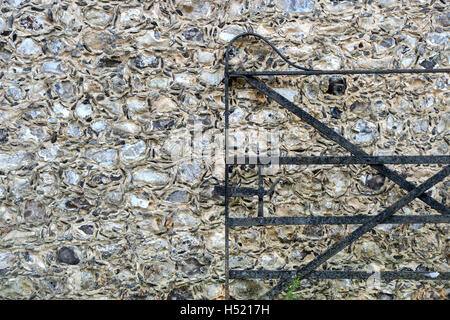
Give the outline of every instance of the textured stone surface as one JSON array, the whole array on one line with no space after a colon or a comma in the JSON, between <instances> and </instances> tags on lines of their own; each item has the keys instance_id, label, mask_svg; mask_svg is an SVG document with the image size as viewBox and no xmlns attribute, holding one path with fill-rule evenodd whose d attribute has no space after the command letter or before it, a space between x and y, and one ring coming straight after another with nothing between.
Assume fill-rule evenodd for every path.
<instances>
[{"instance_id":1,"label":"textured stone surface","mask_svg":"<svg viewBox=\"0 0 450 320\"><path fill-rule=\"evenodd\" d=\"M68 247L64 247L57 251L57 261L63 263L71 265L75 265L79 263L80 261L78 257L76 255L73 249Z\"/></svg>"},{"instance_id":2,"label":"textured stone surface","mask_svg":"<svg viewBox=\"0 0 450 320\"><path fill-rule=\"evenodd\" d=\"M278 0L277 2L280 7L284 10L291 12L307 13L311 12L314 8L314 1L308 0Z\"/></svg>"},{"instance_id":3,"label":"textured stone surface","mask_svg":"<svg viewBox=\"0 0 450 320\"><path fill-rule=\"evenodd\" d=\"M41 299L224 299L224 253L223 198L212 190L224 180L223 154L206 153L223 136L224 50L227 42L242 32L258 32L270 40L296 64L321 69L394 68L449 68L449 14L444 1L231 0L119 1L75 1L5 0L0 4L0 298ZM274 89L371 154L449 154L449 120L448 75L416 75L288 77L263 78ZM266 188L278 177L282 178L272 197L265 197L265 216L375 214L406 193L366 165L347 166L287 166L265 177ZM448 228L443 225L382 225L330 260L324 268L369 270L371 263L383 270L413 270L448 271ZM231 229L230 264L236 268L292 269L306 263L356 226L273 227ZM235 81L230 92L230 128L238 130L232 140L255 149L252 131L278 131L282 153L288 155L342 155L347 153L241 81ZM449 299L442 281L394 281L377 290L360 281L304 280L296 293L303 299ZM268 46L255 40L235 43L231 51L231 69L284 70L290 68L269 50ZM231 297L251 300L270 288L270 281L232 281ZM419 184L438 170L438 166L390 165L409 181ZM251 165L230 168L231 185L257 186L257 169ZM256 216L257 199L238 198L229 202L232 216ZM437 214L418 199L397 214ZM448 180L429 190L437 200L448 204ZM201 139L191 140L197 124L201 125Z\"/></svg>"}]
</instances>

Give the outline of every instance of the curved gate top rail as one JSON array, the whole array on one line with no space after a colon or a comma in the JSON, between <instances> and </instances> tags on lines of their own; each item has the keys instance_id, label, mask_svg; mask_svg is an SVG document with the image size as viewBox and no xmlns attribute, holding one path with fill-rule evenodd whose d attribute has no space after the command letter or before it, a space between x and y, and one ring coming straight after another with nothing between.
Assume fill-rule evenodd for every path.
<instances>
[{"instance_id":1,"label":"curved gate top rail","mask_svg":"<svg viewBox=\"0 0 450 320\"><path fill-rule=\"evenodd\" d=\"M450 209L424 192L450 175L450 156L371 156L329 127L258 79L257 76L276 75L301 75L305 76L318 75L427 73L450 73L450 69L413 69L357 70L313 70L294 64L277 49L272 43L262 36L254 33L243 33L233 38L227 45L225 56L225 185L216 187L216 192L225 196L225 277L226 299L229 299L229 279L280 279L276 286L264 295L263 299L274 298L286 288L294 277L303 278L336 279L367 279L372 273L356 271L316 271L318 267L380 223L450 223ZM265 190L263 184L262 166L268 163L264 157L250 157L246 156L230 157L228 152L230 146L228 140L229 118L229 90L233 78L242 78L254 88L313 127L323 136L333 141L351 153L353 156L341 156L281 157L277 159L278 165L333 164L339 165L354 164L367 164L408 192L405 196L374 216L355 215L351 216L268 217L263 216L263 197L272 194L279 180L278 178L269 190ZM229 229L235 226L302 225L306 224L360 224L361 226L298 269L285 271L257 270L229 270ZM267 44L289 65L299 70L281 71L261 71L229 70L229 53L232 45L237 39L250 36L256 37ZM446 164L444 168L420 185L413 184L394 171L386 167L385 164ZM229 186L229 167L234 164L250 163L258 165L259 188L239 187ZM258 196L258 217L234 218L229 216L229 197L253 197ZM450 272L433 273L402 271L386 271L380 273L380 278L389 281L395 279L428 280L450 280ZM416 198L421 200L441 214L423 216L411 215L393 216L393 214Z\"/></svg>"}]
</instances>

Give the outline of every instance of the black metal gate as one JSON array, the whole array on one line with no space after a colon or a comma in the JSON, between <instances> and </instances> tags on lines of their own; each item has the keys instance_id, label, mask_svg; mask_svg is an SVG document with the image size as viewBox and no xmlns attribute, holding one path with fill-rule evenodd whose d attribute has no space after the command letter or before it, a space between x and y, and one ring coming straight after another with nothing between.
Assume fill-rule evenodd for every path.
<instances>
[{"instance_id":1,"label":"black metal gate","mask_svg":"<svg viewBox=\"0 0 450 320\"><path fill-rule=\"evenodd\" d=\"M282 292L294 277L324 279L367 279L374 273L358 271L319 271L315 269L380 223L450 223L450 209L424 192L450 175L450 156L371 156L324 124L258 79L257 76L306 76L329 75L423 73L449 73L450 69L413 69L401 70L397 69L381 70L316 70L304 68L289 61L275 46L262 36L254 33L243 33L231 40L226 48L225 66L225 186L216 187L216 191L225 196L225 255L226 299L229 299L229 279L279 279L277 285L264 295L261 299L272 299ZM280 157L278 161L279 165L297 165L328 164L337 165L364 164L368 165L407 191L408 194L374 216L357 215L351 216L268 217L263 216L264 197L273 194L277 180L269 190L265 190L263 184L262 166L268 163L268 159L258 156L252 159L243 155L239 161L236 157L230 157L228 152L229 106L229 90L234 78L242 78L254 88L289 111L314 128L323 136L333 141L351 153L353 156L322 156ZM317 256L311 261L297 270L278 271L264 270L229 270L229 229L238 226L246 227L276 225L307 225L309 224L357 224L361 226ZM288 65L298 70L292 71L259 71L255 72L238 70L229 71L229 58L231 46L237 39L249 36L256 37L268 44ZM385 164L439 164L447 166L418 186L408 181L396 172L386 167ZM229 186L229 166L242 163L254 163L258 166L259 188L235 187ZM229 197L253 197L258 196L258 217L234 218L229 216ZM394 271L384 271L379 274L382 280L404 279L421 280L450 280L450 272L441 272L435 277L431 278L428 272ZM393 214L416 198L421 200L441 214L423 216L411 215L393 216Z\"/></svg>"}]
</instances>

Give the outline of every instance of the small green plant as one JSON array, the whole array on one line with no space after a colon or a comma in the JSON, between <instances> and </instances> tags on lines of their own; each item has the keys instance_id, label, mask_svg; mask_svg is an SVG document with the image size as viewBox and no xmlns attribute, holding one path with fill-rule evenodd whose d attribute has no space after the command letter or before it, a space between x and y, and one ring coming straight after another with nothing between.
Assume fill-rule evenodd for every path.
<instances>
[{"instance_id":1,"label":"small green plant","mask_svg":"<svg viewBox=\"0 0 450 320\"><path fill-rule=\"evenodd\" d=\"M302 297L298 294L294 292L297 290L298 290L302 282L302 280L298 278L295 278L292 283L288 288L285 299L288 300L300 300L301 298Z\"/></svg>"}]
</instances>

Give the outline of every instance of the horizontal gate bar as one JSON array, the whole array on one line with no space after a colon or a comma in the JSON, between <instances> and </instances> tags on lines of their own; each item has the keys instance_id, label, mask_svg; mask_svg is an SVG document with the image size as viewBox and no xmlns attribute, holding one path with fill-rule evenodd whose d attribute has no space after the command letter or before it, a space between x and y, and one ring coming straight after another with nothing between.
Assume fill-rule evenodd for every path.
<instances>
[{"instance_id":1,"label":"horizontal gate bar","mask_svg":"<svg viewBox=\"0 0 450 320\"><path fill-rule=\"evenodd\" d=\"M263 76L286 75L303 75L307 76L312 75L333 75L340 74L338 75L359 74L413 74L436 73L450 73L450 68L444 68L442 69L406 69L402 70L398 69L360 70L299 70L277 71L237 71L229 72L229 77L256 76Z\"/></svg>"},{"instance_id":2,"label":"horizontal gate bar","mask_svg":"<svg viewBox=\"0 0 450 320\"><path fill-rule=\"evenodd\" d=\"M363 224L368 222L374 216L358 215L353 216L322 216L292 217L262 217L240 218L229 218L228 221L230 226L243 226L247 227L254 226L281 225L310 225L333 224ZM385 224L426 223L450 223L450 216L446 215L423 215L419 216L409 215L404 215L402 216L392 216L382 223Z\"/></svg>"},{"instance_id":3,"label":"horizontal gate bar","mask_svg":"<svg viewBox=\"0 0 450 320\"><path fill-rule=\"evenodd\" d=\"M231 156L227 157L227 165L253 164L275 164L288 165L292 164L296 165L317 164L340 164L344 165L349 164L450 164L450 156L444 155L440 155L436 156L367 156L363 157L349 156L306 156L284 157L273 157L269 156L265 157L241 156Z\"/></svg>"},{"instance_id":4,"label":"horizontal gate bar","mask_svg":"<svg viewBox=\"0 0 450 320\"><path fill-rule=\"evenodd\" d=\"M380 271L379 274L381 280L390 281L399 279L410 280L450 280L450 272L424 272L402 271ZM257 270L230 270L229 273L230 278L235 279L279 279L287 276L294 277L297 271L283 270L285 271ZM316 279L354 279L367 280L370 276L374 276L374 272L356 271L342 271L327 270L323 271L313 271L305 278Z\"/></svg>"}]
</instances>

